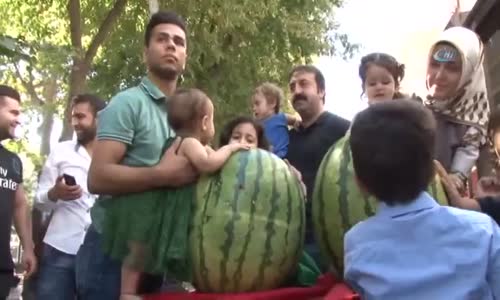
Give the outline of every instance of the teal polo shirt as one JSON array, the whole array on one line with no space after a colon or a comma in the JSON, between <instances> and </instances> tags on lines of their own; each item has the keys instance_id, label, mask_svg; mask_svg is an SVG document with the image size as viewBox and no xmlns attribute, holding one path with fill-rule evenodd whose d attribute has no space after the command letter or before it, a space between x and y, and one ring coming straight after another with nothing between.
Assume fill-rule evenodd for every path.
<instances>
[{"instance_id":1,"label":"teal polo shirt","mask_svg":"<svg viewBox=\"0 0 500 300\"><path fill-rule=\"evenodd\" d=\"M97 140L112 140L127 144L127 149L121 164L129 166L142 167L148 167L157 164L162 154L161 152L165 142L168 138L176 136L167 123L167 115L165 103L167 97L145 76L139 85L123 91L114 96L106 108L98 114ZM105 215L105 211L101 203L111 196L102 195L95 203L91 210L92 225L101 234Z\"/></svg>"}]
</instances>

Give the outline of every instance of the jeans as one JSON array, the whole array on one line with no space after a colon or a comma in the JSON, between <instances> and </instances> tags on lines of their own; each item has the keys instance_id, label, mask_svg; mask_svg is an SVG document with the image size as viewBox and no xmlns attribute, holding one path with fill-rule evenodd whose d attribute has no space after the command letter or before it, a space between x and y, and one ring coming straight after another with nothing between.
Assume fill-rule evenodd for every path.
<instances>
[{"instance_id":1,"label":"jeans","mask_svg":"<svg viewBox=\"0 0 500 300\"><path fill-rule=\"evenodd\" d=\"M76 257L76 281L78 300L110 300L119 299L120 294L121 274L121 263L112 259L102 251L101 236L92 225L88 229L84 241L79 250Z\"/></svg>"},{"instance_id":2,"label":"jeans","mask_svg":"<svg viewBox=\"0 0 500 300\"><path fill-rule=\"evenodd\" d=\"M105 254L102 249L102 239L101 234L97 232L91 224L86 234L84 241L79 250L76 257L76 280L78 300L110 300L119 299L121 282L121 263ZM138 289L138 294L148 294L161 292L164 277L150 274L143 274Z\"/></svg>"},{"instance_id":3,"label":"jeans","mask_svg":"<svg viewBox=\"0 0 500 300\"><path fill-rule=\"evenodd\" d=\"M49 245L45 244L43 250L37 284L36 299L39 300L59 300L74 299L76 294L75 273L75 255L68 254L60 251L54 248Z\"/></svg>"}]
</instances>

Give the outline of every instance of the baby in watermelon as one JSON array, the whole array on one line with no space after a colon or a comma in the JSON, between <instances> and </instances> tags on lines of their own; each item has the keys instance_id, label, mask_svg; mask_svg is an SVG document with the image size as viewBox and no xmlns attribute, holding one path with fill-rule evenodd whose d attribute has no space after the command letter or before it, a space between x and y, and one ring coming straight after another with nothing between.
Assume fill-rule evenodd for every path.
<instances>
[{"instance_id":1,"label":"baby in watermelon","mask_svg":"<svg viewBox=\"0 0 500 300\"><path fill-rule=\"evenodd\" d=\"M500 227L486 214L439 205L425 190L434 175L433 159L436 140L436 122L429 110L411 100L383 101L372 105L357 115L351 129L350 143L354 168L357 180L362 190L378 198L378 209L375 215L357 224L347 232L344 239L345 261L344 277L347 282L358 292L362 299L500 299Z\"/></svg>"},{"instance_id":2,"label":"baby in watermelon","mask_svg":"<svg viewBox=\"0 0 500 300\"><path fill-rule=\"evenodd\" d=\"M181 280L190 280L190 270L187 245L193 190L192 185L176 189L159 189L141 193L124 195L106 205L107 217L104 229L104 245L106 253L113 257L122 261L122 284L121 289L122 299L135 299L136 290L142 272L153 274L168 274L170 278ZM213 122L214 108L212 102L202 91L195 89L180 89L167 101L168 121L171 127L176 133L177 137L167 140L164 147L164 152L170 147L174 147L176 155L182 156L189 160L200 173L211 173L219 170L234 152L251 147L246 143L234 142L224 146L215 151L208 145L214 137L214 126Z\"/></svg>"}]
</instances>

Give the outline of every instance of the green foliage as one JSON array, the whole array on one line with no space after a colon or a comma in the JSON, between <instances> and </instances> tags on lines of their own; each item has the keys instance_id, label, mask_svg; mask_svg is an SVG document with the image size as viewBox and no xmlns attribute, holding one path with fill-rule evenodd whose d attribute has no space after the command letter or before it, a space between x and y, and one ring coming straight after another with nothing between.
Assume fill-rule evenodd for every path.
<instances>
[{"instance_id":1,"label":"green foliage","mask_svg":"<svg viewBox=\"0 0 500 300\"><path fill-rule=\"evenodd\" d=\"M338 32L334 17L335 10L341 5L341 0L236 0L232 1L218 0L188 0L182 1L160 0L160 8L176 11L187 19L189 35L188 47L189 57L187 69L183 77L182 85L200 87L214 100L216 107L216 122L218 127L235 115L248 113L248 100L254 87L264 81L272 81L286 89L289 71L296 64L309 63L319 55L338 55L347 57L357 50L357 45L350 44L346 35ZM0 3L0 13L10 17L0 20L0 31L17 38L28 45L24 49L34 60L19 71L25 76L32 76L38 95L43 93L45 78L55 78L58 84L58 90L52 105L60 114L64 108L69 88L68 84L74 50L71 44L67 1L57 0L5 0ZM120 90L137 84L146 71L141 57L144 44L144 27L149 17L148 1L128 1L111 34L104 42L93 61L87 79L87 90L108 99ZM82 38L83 48L87 47L116 0L81 0ZM11 59L7 65L10 73L4 76L22 86Z\"/></svg>"},{"instance_id":2,"label":"green foliage","mask_svg":"<svg viewBox=\"0 0 500 300\"><path fill-rule=\"evenodd\" d=\"M319 55L339 55L347 57L357 50L357 46L349 43L346 35L338 32L333 17L335 9L341 5L341 1L333 0L300 1L282 0L251 1L247 0L228 1L220 0L187 0L183 1L161 0L160 8L174 10L186 18L188 25L188 49L189 55L187 69L183 77L182 85L202 88L216 104L216 122L218 128L229 119L239 114L245 114L249 112L248 100L254 87L264 81L272 81L286 88L290 69L296 64L311 63L313 58ZM136 84L144 74L145 70L142 60L142 50L144 46L144 25L147 21L148 11L145 1L140 4L129 4L127 8L128 12L120 19L119 25L112 37L104 45L100 59L96 60L89 82L90 89L108 99L119 90Z\"/></svg>"}]
</instances>

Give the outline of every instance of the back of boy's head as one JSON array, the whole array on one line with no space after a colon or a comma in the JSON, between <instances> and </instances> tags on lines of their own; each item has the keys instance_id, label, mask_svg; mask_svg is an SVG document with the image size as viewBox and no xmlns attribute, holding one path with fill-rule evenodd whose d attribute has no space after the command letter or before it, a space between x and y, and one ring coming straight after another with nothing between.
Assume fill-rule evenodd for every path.
<instances>
[{"instance_id":1,"label":"back of boy's head","mask_svg":"<svg viewBox=\"0 0 500 300\"><path fill-rule=\"evenodd\" d=\"M177 89L173 96L167 100L167 117L169 125L174 131L178 132L187 131L185 130L191 131L195 130L200 123L203 116L208 113L208 101L210 101L207 95L199 89L189 88L191 89Z\"/></svg>"},{"instance_id":2,"label":"back of boy's head","mask_svg":"<svg viewBox=\"0 0 500 300\"><path fill-rule=\"evenodd\" d=\"M267 104L275 104L274 112L277 113L280 111L280 106L284 98L284 94L282 89L278 86L274 84L269 82L265 82L257 87L254 92L254 94L259 94L263 95L266 100Z\"/></svg>"},{"instance_id":3,"label":"back of boy's head","mask_svg":"<svg viewBox=\"0 0 500 300\"><path fill-rule=\"evenodd\" d=\"M405 73L405 68L404 64L400 64L394 57L388 54L384 53L372 53L362 57L361 62L359 68L359 77L361 78L363 91L364 91L364 85L366 81L367 71L371 65L375 65L386 69L391 75L395 83L396 88L400 88L400 84L404 77ZM402 98L403 96L401 93L397 92L394 95L394 99Z\"/></svg>"},{"instance_id":4,"label":"back of boy's head","mask_svg":"<svg viewBox=\"0 0 500 300\"><path fill-rule=\"evenodd\" d=\"M363 188L380 200L389 205L409 202L415 199L420 193L426 189L434 173L434 165L433 165L436 123L431 113L423 106L411 100L404 99L396 101L386 101L374 104L357 115L351 129L350 143L355 173Z\"/></svg>"}]
</instances>

